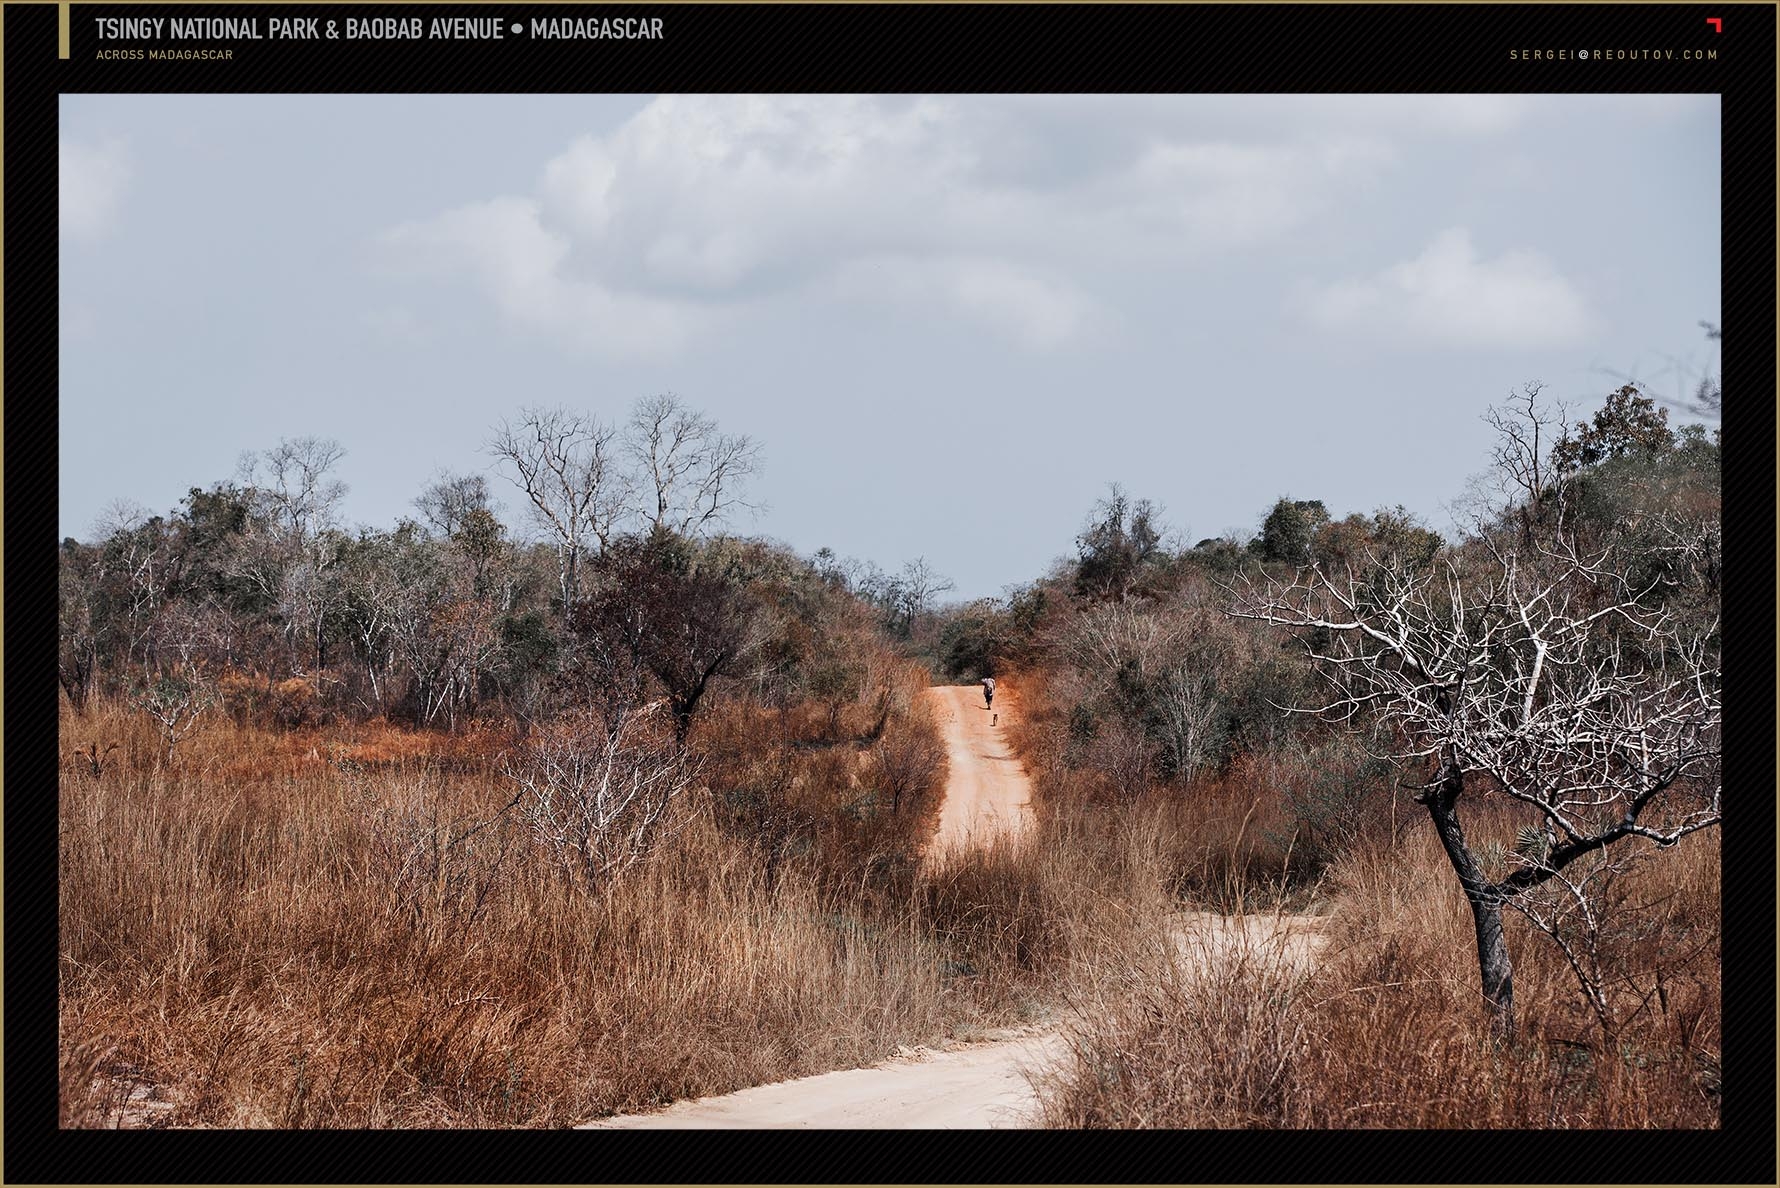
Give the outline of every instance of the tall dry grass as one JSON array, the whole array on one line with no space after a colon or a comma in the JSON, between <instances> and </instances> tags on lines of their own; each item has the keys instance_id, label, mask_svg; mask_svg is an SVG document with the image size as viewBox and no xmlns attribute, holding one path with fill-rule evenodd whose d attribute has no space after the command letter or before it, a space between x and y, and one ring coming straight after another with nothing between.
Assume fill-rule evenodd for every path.
<instances>
[{"instance_id":1,"label":"tall dry grass","mask_svg":"<svg viewBox=\"0 0 1780 1188\"><path fill-rule=\"evenodd\" d=\"M1096 918L1125 924L1073 949L1075 978L1062 984L1074 1018L1072 1057L1041 1088L1047 1125L1074 1127L1693 1127L1717 1125L1720 1053L1720 871L1716 836L1695 836L1673 852L1652 853L1612 889L1596 946L1612 1031L1590 1007L1560 949L1512 911L1504 919L1515 968L1518 1032L1511 1043L1498 1041L1482 998L1470 912L1424 813L1339 740L1251 755L1184 785L1118 782L1108 769L1072 763L1067 716L1039 671L1018 677L1027 713L1015 736L1036 778L1049 845L1074 854L1047 860L1079 872L1105 905ZM1192 906L1234 915L1313 912L1322 941L1319 959L1307 966L1279 944L1181 942L1180 914ZM1465 806L1467 832L1492 873L1504 873L1522 818L1487 794Z\"/></svg>"},{"instance_id":2,"label":"tall dry grass","mask_svg":"<svg viewBox=\"0 0 1780 1188\"><path fill-rule=\"evenodd\" d=\"M494 730L437 736L377 724L275 733L215 721L181 746L170 769L147 722L114 703L62 721L60 1102L63 1125L546 1126L863 1062L973 1026L1061 1017L1081 1020L1072 1061L1043 1091L1049 1123L1074 1126L1710 1126L1716 1124L1719 1015L1717 839L1700 836L1645 866L1602 940L1619 1028L1606 1040L1555 947L1510 915L1520 1033L1506 1046L1488 1032L1466 908L1426 823L1401 812L1345 843L1308 885L1294 884L1290 765L1239 766L1184 791L1115 798L1083 795L1022 736L1040 783L1038 826L1026 845L1002 843L922 875L918 845L931 831L945 772L921 761L899 812L884 811L879 748L897 741L904 759L938 744L912 690L887 722L863 706L837 722L819 707L718 706L696 734L711 787L671 846L603 895L586 892L498 808L511 796L495 757L514 741ZM1241 912L1313 901L1328 942L1311 974L1263 947L1182 948L1171 925L1185 902ZM1512 820L1483 802L1466 819L1480 851L1513 843Z\"/></svg>"},{"instance_id":3,"label":"tall dry grass","mask_svg":"<svg viewBox=\"0 0 1780 1188\"><path fill-rule=\"evenodd\" d=\"M1034 776L1041 815L1070 814L1073 844L1088 843L1104 851L1095 861L1113 860L1126 877L1127 894L1149 894L1137 888L1143 880L1159 879L1165 898L1237 913L1286 902L1297 910L1312 910L1332 842L1302 819L1314 785L1353 771L1364 757L1359 748L1327 747L1317 753L1247 754L1238 756L1225 771L1208 772L1185 784L1157 784L1143 777L1120 781L1116 772L1072 754L1067 711L1044 672L1036 671L1017 676L1025 714L1012 726L1016 745ZM1368 802L1352 815L1371 826L1384 822L1391 810L1387 794L1382 805ZM1157 869L1140 872L1128 866L1132 854L1141 852ZM1126 843L1112 845L1108 828L1124 833ZM1144 844L1132 850L1133 830L1145 836Z\"/></svg>"},{"instance_id":4,"label":"tall dry grass","mask_svg":"<svg viewBox=\"0 0 1780 1188\"><path fill-rule=\"evenodd\" d=\"M708 789L669 846L601 894L567 878L502 805L512 798L496 756L514 741L494 731L448 738L375 725L276 733L213 720L164 763L147 722L119 704L96 704L87 716L63 716L60 812L60 1108L63 1125L376 1126L560 1126L603 1114L876 1060L903 1044L936 1043L951 1029L1011 1013L1014 975L965 976L965 965L1002 960L938 918L915 876L915 851L938 803L933 779L892 819L859 779L880 736L845 746L799 747L801 726L733 705L709 723ZM918 714L900 714L880 733L929 731ZM105 763L96 777L86 756L95 744ZM754 808L775 832L752 833Z\"/></svg>"},{"instance_id":5,"label":"tall dry grass","mask_svg":"<svg viewBox=\"0 0 1780 1188\"><path fill-rule=\"evenodd\" d=\"M1043 1087L1046 1124L1067 1127L1413 1127L1707 1127L1717 1125L1719 1092L1718 859L1713 839L1699 839L1645 869L1640 910L1612 923L1622 947L1613 971L1620 1012L1612 1035L1602 1032L1558 949L1516 917L1508 920L1519 1028L1508 1042L1495 1036L1480 992L1469 914L1429 830L1409 830L1396 842L1359 844L1332 867L1321 957L1309 967L1294 963L1276 946L1252 942L1220 947L1152 943L1128 953L1085 995L1070 1062Z\"/></svg>"}]
</instances>

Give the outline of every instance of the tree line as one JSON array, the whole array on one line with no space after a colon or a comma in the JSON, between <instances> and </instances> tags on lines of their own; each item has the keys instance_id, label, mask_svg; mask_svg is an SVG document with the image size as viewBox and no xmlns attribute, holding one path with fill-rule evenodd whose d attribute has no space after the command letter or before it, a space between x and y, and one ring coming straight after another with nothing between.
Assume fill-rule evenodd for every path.
<instances>
[{"instance_id":1,"label":"tree line","mask_svg":"<svg viewBox=\"0 0 1780 1188\"><path fill-rule=\"evenodd\" d=\"M1667 411L1632 383L1614 390L1591 415L1577 420L1532 383L1483 415L1492 435L1488 465L1456 507L1458 531L1447 540L1398 506L1336 519L1321 500L1282 496L1260 516L1256 532L1179 543L1156 504L1115 487L1090 511L1071 556L1034 584L954 610L937 634L933 662L961 679L1012 669L1042 674L1053 710L1045 743L1061 786L1102 801L1196 796L1196 789L1261 773L1290 813L1280 876L1313 883L1327 862L1388 814L1400 794L1424 811L1475 916L1481 991L1503 1030L1513 1029L1512 963L1503 939L1502 912L1517 911L1562 948L1603 1028L1615 1026L1601 954L1610 893L1639 861L1721 821L1720 438L1697 424L1670 426ZM1469 838L1462 818L1485 803L1520 822L1512 848ZM1715 413L1720 400L1714 383L1693 411Z\"/></svg>"},{"instance_id":2,"label":"tree line","mask_svg":"<svg viewBox=\"0 0 1780 1188\"><path fill-rule=\"evenodd\" d=\"M212 708L287 726L329 717L384 718L450 730L487 713L508 716L523 730L575 706L660 703L681 742L714 683L734 676L767 702L783 703L813 689L832 700L855 691L860 679L831 635L876 627L905 636L947 583L919 560L897 575L823 551L812 560L729 532L761 467L761 447L671 395L640 400L622 423L566 408L528 408L493 428L486 446L495 478L511 480L533 532L519 534L499 516L490 473L443 473L413 500L414 513L388 528L348 527L342 520L341 444L303 436L245 456L233 478L191 491L166 515L114 505L88 541L64 540L59 550L58 681L75 712L96 695L128 696L165 723L170 750L190 720Z\"/></svg>"}]
</instances>

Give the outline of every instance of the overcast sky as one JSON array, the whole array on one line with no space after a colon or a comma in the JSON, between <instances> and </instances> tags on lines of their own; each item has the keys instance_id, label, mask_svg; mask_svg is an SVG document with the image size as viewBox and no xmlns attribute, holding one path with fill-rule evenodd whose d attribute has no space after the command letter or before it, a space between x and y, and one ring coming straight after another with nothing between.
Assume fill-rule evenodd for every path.
<instances>
[{"instance_id":1,"label":"overcast sky","mask_svg":"<svg viewBox=\"0 0 1780 1188\"><path fill-rule=\"evenodd\" d=\"M165 512L191 487L230 477L240 452L304 434L340 440L348 522L391 526L438 470L484 469L490 425L527 404L564 404L620 419L638 397L668 391L764 444L763 514L738 529L893 566L921 554L972 597L1033 578L1064 553L1109 480L1159 502L1185 541L1253 528L1275 497L1321 498L1336 515L1402 503L1437 527L1487 455L1483 409L1530 379L1586 412L1627 374L1673 396L1718 357L1695 323L1719 318L1719 101L1715 96L589 97L585 96L63 96L60 135L60 534L86 537L103 507L120 497ZM497 482L509 522L522 522L517 491Z\"/></svg>"}]
</instances>

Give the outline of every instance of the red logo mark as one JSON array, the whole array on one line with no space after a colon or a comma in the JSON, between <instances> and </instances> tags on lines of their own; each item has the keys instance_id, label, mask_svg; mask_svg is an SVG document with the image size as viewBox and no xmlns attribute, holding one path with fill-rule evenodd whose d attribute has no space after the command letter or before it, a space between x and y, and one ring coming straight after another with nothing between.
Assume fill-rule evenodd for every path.
<instances>
[{"instance_id":1,"label":"red logo mark","mask_svg":"<svg viewBox=\"0 0 1780 1188\"><path fill-rule=\"evenodd\" d=\"M1722 18L1706 18L1706 23L1712 24L1716 33L1722 33Z\"/></svg>"}]
</instances>

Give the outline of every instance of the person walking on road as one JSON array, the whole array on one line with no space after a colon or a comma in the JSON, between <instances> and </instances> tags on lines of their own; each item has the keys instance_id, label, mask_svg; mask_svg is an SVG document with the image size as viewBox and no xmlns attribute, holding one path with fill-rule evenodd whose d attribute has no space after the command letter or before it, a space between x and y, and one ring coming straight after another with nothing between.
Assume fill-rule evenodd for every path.
<instances>
[{"instance_id":1,"label":"person walking on road","mask_svg":"<svg viewBox=\"0 0 1780 1188\"><path fill-rule=\"evenodd\" d=\"M992 703L995 690L995 680L991 677L985 677L982 682L985 700L985 705L986 709L992 707Z\"/></svg>"}]
</instances>

